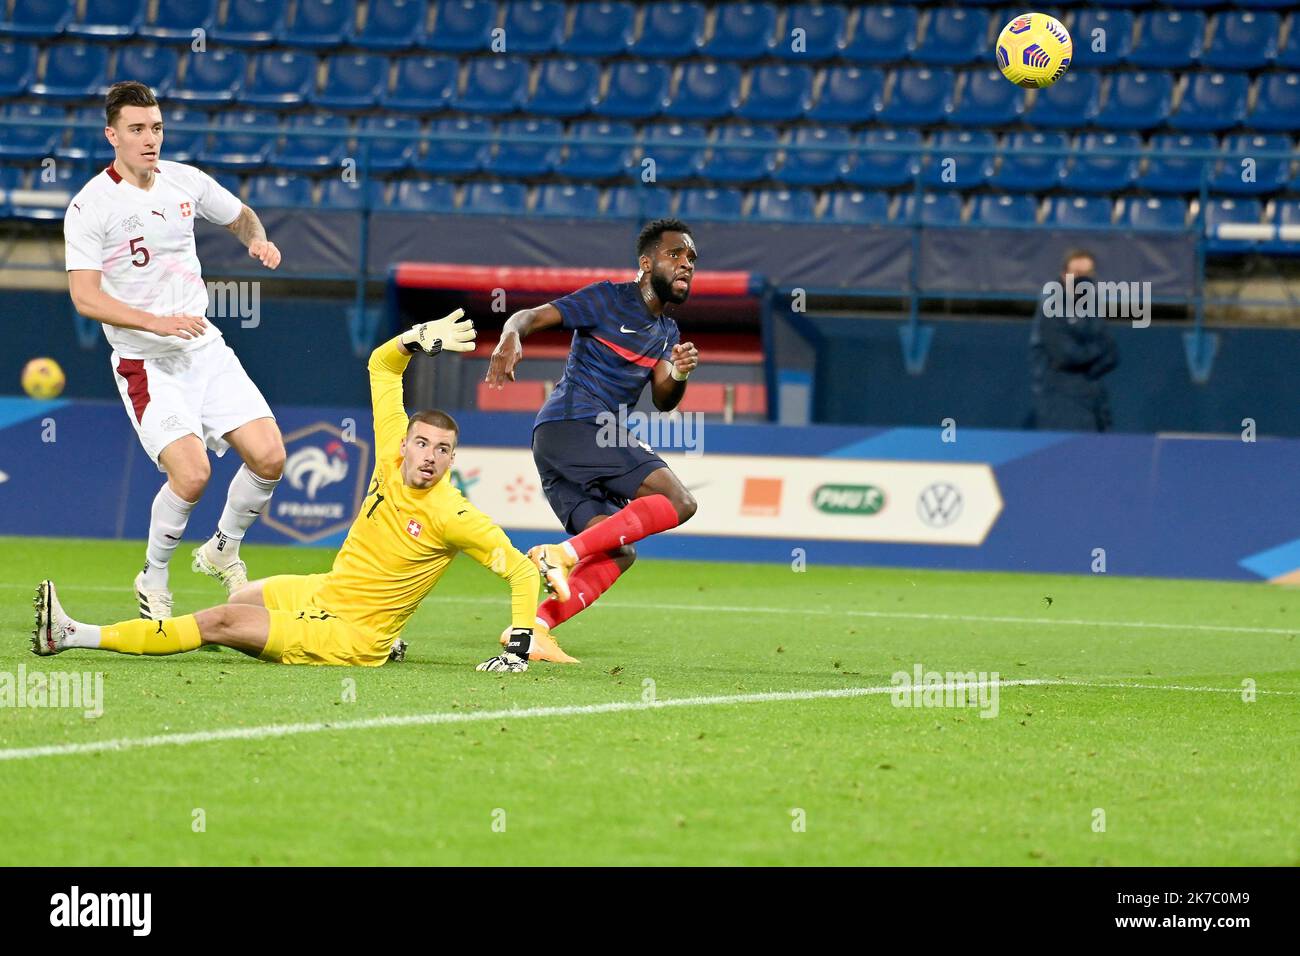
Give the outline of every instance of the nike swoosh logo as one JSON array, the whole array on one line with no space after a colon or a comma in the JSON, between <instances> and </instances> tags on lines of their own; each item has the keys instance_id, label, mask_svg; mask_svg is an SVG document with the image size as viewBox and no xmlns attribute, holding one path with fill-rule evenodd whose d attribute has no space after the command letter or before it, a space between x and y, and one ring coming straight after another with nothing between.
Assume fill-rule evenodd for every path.
<instances>
[{"instance_id":1,"label":"nike swoosh logo","mask_svg":"<svg viewBox=\"0 0 1300 956\"><path fill-rule=\"evenodd\" d=\"M628 329L620 324L619 330L623 333L631 333L635 334L639 330L632 329Z\"/></svg>"}]
</instances>

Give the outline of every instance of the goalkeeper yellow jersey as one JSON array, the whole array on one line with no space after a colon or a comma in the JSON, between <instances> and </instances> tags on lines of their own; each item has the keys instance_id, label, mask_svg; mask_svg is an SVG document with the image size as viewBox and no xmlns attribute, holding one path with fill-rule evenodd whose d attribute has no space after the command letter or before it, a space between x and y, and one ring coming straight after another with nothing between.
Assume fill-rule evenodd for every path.
<instances>
[{"instance_id":1,"label":"goalkeeper yellow jersey","mask_svg":"<svg viewBox=\"0 0 1300 956\"><path fill-rule=\"evenodd\" d=\"M471 504L450 481L450 468L437 483L426 489L411 488L403 482L401 445L407 431L408 417L402 402L402 375L411 357L400 352L396 338L374 349L368 364L374 417L376 463L362 507L315 597L316 604L346 621L392 642L428 593L433 589L456 554L462 551L510 583L512 627L533 627L540 580L536 567L512 545L502 529Z\"/></svg>"}]
</instances>

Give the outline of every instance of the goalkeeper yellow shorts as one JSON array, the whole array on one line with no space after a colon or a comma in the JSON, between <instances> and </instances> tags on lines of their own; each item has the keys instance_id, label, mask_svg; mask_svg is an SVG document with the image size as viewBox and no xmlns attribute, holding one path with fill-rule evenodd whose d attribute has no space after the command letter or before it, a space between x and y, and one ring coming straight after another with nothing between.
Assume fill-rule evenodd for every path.
<instances>
[{"instance_id":1,"label":"goalkeeper yellow shorts","mask_svg":"<svg viewBox=\"0 0 1300 956\"><path fill-rule=\"evenodd\" d=\"M267 578L263 586L263 603L270 615L270 631L266 645L260 657L268 661L290 664L378 666L388 661L391 642L382 641L316 604L315 595L324 578L324 574L307 575L281 575Z\"/></svg>"}]
</instances>

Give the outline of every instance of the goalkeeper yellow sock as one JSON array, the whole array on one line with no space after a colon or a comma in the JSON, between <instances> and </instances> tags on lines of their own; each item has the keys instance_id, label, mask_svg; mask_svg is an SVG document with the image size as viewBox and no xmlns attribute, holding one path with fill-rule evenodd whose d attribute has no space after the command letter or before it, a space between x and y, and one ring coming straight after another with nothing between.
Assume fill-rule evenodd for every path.
<instances>
[{"instance_id":1,"label":"goalkeeper yellow sock","mask_svg":"<svg viewBox=\"0 0 1300 956\"><path fill-rule=\"evenodd\" d=\"M199 629L193 614L160 621L141 619L127 621L103 627L100 636L100 648L121 653L139 655L169 655L195 650L201 643Z\"/></svg>"}]
</instances>

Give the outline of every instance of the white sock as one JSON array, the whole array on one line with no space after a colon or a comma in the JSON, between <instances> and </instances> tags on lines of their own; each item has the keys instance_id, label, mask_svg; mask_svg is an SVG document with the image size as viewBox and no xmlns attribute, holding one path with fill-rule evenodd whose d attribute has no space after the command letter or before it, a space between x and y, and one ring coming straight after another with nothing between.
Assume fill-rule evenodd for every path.
<instances>
[{"instance_id":1,"label":"white sock","mask_svg":"<svg viewBox=\"0 0 1300 956\"><path fill-rule=\"evenodd\" d=\"M223 567L238 560L238 549L246 531L267 506L280 479L265 479L253 474L246 464L241 466L232 480L228 490L227 500L218 524L218 532L209 540L208 555L214 562Z\"/></svg>"},{"instance_id":2,"label":"white sock","mask_svg":"<svg viewBox=\"0 0 1300 956\"><path fill-rule=\"evenodd\" d=\"M85 624L78 622L71 622L66 631L63 642L66 647L89 648L97 649L100 647L101 631L101 626Z\"/></svg>"},{"instance_id":3,"label":"white sock","mask_svg":"<svg viewBox=\"0 0 1300 956\"><path fill-rule=\"evenodd\" d=\"M575 561L579 560L575 550L568 540L561 543L562 549Z\"/></svg>"},{"instance_id":4,"label":"white sock","mask_svg":"<svg viewBox=\"0 0 1300 956\"><path fill-rule=\"evenodd\" d=\"M168 584L168 564L183 535L190 514L197 503L187 501L173 492L165 482L153 501L144 573L144 584L151 588L166 588Z\"/></svg>"}]
</instances>

